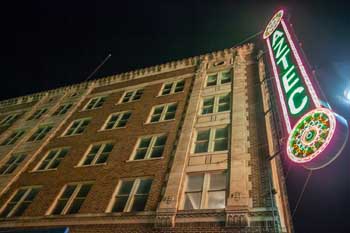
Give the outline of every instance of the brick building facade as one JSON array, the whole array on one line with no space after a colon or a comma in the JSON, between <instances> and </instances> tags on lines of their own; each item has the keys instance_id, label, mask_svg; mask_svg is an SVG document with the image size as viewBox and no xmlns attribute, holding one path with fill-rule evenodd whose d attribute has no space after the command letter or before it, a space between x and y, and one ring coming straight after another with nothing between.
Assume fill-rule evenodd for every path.
<instances>
[{"instance_id":1,"label":"brick building facade","mask_svg":"<svg viewBox=\"0 0 350 233\"><path fill-rule=\"evenodd\" d=\"M0 102L0 231L14 232L60 228L68 232L293 232L281 165L278 157L268 158L279 150L274 113L269 110L271 106L270 90L267 84L264 61L252 44L242 46L91 81L79 84Z\"/></svg>"}]
</instances>

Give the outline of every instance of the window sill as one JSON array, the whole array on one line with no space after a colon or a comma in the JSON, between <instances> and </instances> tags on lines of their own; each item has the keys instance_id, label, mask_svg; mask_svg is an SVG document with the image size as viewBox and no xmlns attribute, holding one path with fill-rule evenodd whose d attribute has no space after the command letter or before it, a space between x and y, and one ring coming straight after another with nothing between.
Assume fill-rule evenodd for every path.
<instances>
[{"instance_id":1,"label":"window sill","mask_svg":"<svg viewBox=\"0 0 350 233\"><path fill-rule=\"evenodd\" d=\"M110 129L100 129L96 131L98 132L106 132L115 130L119 129L123 129L127 127L125 126L121 127L118 127Z\"/></svg>"},{"instance_id":2,"label":"window sill","mask_svg":"<svg viewBox=\"0 0 350 233\"><path fill-rule=\"evenodd\" d=\"M221 151L209 152L195 153L191 153L190 156L193 157L198 156L209 155L224 154L230 153L229 152L229 150L225 150Z\"/></svg>"},{"instance_id":3,"label":"window sill","mask_svg":"<svg viewBox=\"0 0 350 233\"><path fill-rule=\"evenodd\" d=\"M141 101L141 99L136 100L127 102L119 102L115 104L116 106L121 105L128 104L129 103L133 103Z\"/></svg>"},{"instance_id":4,"label":"window sill","mask_svg":"<svg viewBox=\"0 0 350 233\"><path fill-rule=\"evenodd\" d=\"M126 163L133 162L147 161L160 160L161 160L165 157L160 157L156 158L149 158L145 159L131 160L127 160L125 161Z\"/></svg>"},{"instance_id":5,"label":"window sill","mask_svg":"<svg viewBox=\"0 0 350 233\"><path fill-rule=\"evenodd\" d=\"M56 168L52 169L48 169L42 170L32 170L28 172L30 173L39 173L51 171L55 171L58 169Z\"/></svg>"},{"instance_id":6,"label":"window sill","mask_svg":"<svg viewBox=\"0 0 350 233\"><path fill-rule=\"evenodd\" d=\"M174 119L166 120L164 120L156 122L145 122L144 125L151 125L161 123L166 123L171 122L176 120L175 117Z\"/></svg>"},{"instance_id":7,"label":"window sill","mask_svg":"<svg viewBox=\"0 0 350 233\"><path fill-rule=\"evenodd\" d=\"M107 165L107 162L98 164L82 165L77 165L73 167L75 168L81 168L90 167L103 166Z\"/></svg>"}]
</instances>

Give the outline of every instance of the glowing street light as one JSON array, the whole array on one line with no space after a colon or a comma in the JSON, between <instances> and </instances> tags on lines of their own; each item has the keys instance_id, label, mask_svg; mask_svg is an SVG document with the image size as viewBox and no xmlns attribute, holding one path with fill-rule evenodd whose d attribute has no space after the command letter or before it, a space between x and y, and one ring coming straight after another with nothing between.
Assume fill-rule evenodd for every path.
<instances>
[{"instance_id":1,"label":"glowing street light","mask_svg":"<svg viewBox=\"0 0 350 233\"><path fill-rule=\"evenodd\" d=\"M350 88L349 88L345 90L344 92L344 96L349 102L350 100Z\"/></svg>"}]
</instances>

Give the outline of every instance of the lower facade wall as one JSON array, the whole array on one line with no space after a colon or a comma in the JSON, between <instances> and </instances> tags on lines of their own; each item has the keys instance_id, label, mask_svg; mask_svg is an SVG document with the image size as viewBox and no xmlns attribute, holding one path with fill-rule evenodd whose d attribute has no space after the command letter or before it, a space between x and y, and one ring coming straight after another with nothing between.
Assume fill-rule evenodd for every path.
<instances>
[{"instance_id":1,"label":"lower facade wall","mask_svg":"<svg viewBox=\"0 0 350 233\"><path fill-rule=\"evenodd\" d=\"M69 226L69 233L188 233L186 232L195 233L267 233L274 232L273 229L264 227L249 227L245 228L229 227L225 227L225 223L177 223L174 228L155 228L153 224L119 224L83 225ZM46 228L47 232L44 230L45 228L31 228L21 229L0 229L0 233L9 232L33 232L37 229L40 229L40 233L41 232L49 233L56 232Z\"/></svg>"}]
</instances>

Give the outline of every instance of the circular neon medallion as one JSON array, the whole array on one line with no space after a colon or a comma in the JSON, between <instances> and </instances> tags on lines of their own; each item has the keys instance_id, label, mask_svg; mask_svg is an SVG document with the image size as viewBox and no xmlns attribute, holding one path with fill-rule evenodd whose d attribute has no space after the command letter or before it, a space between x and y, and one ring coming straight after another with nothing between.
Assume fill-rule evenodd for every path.
<instances>
[{"instance_id":1,"label":"circular neon medallion","mask_svg":"<svg viewBox=\"0 0 350 233\"><path fill-rule=\"evenodd\" d=\"M335 116L333 112L327 109L323 108L319 108L311 111L304 115L296 124L292 130L289 136L287 143L287 154L291 160L297 163L303 163L308 162L312 160L318 156L327 146L331 140L335 130L336 124L336 120Z\"/></svg>"},{"instance_id":2,"label":"circular neon medallion","mask_svg":"<svg viewBox=\"0 0 350 233\"><path fill-rule=\"evenodd\" d=\"M269 37L275 30L278 26L281 21L284 14L284 12L283 10L279 10L272 18L268 24L265 30L263 35L263 39L265 39Z\"/></svg>"}]
</instances>

